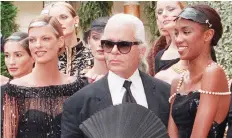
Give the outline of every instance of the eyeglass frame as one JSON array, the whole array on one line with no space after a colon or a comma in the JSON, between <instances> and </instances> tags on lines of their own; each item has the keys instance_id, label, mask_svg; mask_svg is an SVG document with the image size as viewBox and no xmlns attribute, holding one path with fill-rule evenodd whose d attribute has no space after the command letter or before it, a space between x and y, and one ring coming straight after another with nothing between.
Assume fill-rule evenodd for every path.
<instances>
[{"instance_id":1,"label":"eyeglass frame","mask_svg":"<svg viewBox=\"0 0 232 138\"><path fill-rule=\"evenodd\" d=\"M99 46L105 51L103 52L110 53L111 53L115 45L117 46L118 51L122 54L127 54L131 51L131 47L135 45L139 45L143 43L138 41L133 42L129 41L121 41L115 42L108 40L101 40L101 45ZM129 49L127 52L123 52L119 49L121 49L119 45L118 47L118 44L121 43L124 42L131 44L129 45ZM107 41L111 43L113 43L113 44L112 48L108 51L105 50L103 44L102 45L103 42L107 42Z\"/></svg>"}]
</instances>

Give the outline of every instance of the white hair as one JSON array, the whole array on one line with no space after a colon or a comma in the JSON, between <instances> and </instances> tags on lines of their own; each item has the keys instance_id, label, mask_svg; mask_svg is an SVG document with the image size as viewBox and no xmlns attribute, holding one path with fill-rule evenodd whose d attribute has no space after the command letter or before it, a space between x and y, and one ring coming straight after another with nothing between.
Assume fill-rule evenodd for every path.
<instances>
[{"instance_id":1,"label":"white hair","mask_svg":"<svg viewBox=\"0 0 232 138\"><path fill-rule=\"evenodd\" d=\"M145 31L143 23L140 19L133 15L129 14L120 13L112 16L108 21L106 27L110 24L124 25L128 25L128 24L133 26L135 31L134 36L137 41L142 42L142 44L138 45L141 47L139 48L146 47L146 51L143 57L142 56L140 61L139 68L142 71L147 73L148 71L148 64L146 58L147 53L148 49L148 47L145 38Z\"/></svg>"},{"instance_id":2,"label":"white hair","mask_svg":"<svg viewBox=\"0 0 232 138\"><path fill-rule=\"evenodd\" d=\"M109 19L107 24L111 24L113 23L119 25L123 25L128 24L133 26L135 31L135 36L134 36L136 40L141 42L144 43L145 43L145 31L144 26L141 20L135 16L134 15L119 13L114 15ZM106 26L107 28L107 25Z\"/></svg>"}]
</instances>

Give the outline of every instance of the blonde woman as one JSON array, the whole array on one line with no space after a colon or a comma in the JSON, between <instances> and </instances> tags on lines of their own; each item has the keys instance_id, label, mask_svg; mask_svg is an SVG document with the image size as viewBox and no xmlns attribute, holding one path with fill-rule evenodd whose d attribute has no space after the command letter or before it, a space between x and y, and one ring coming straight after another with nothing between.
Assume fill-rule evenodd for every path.
<instances>
[{"instance_id":1,"label":"blonde woman","mask_svg":"<svg viewBox=\"0 0 232 138\"><path fill-rule=\"evenodd\" d=\"M41 16L36 18L30 23L28 31L29 39L29 48L32 56L35 61L35 66L32 72L27 75L17 79L12 80L5 89L5 93L3 101L4 110L3 111L3 137L6 138L24 137L37 138L55 138L60 137L60 121L62 110L62 104L66 99L85 85L81 79L71 76L66 75L60 72L58 66L58 56L64 47L64 37L61 25L55 17L47 16Z\"/></svg>"},{"instance_id":2,"label":"blonde woman","mask_svg":"<svg viewBox=\"0 0 232 138\"><path fill-rule=\"evenodd\" d=\"M59 22L61 23L64 36L65 45L65 49L63 53L59 56L59 68L62 72L71 76L79 76L84 74L81 74L82 70L88 68L92 68L93 64L93 57L89 49L90 48L85 47L82 41L78 38L77 37L77 33L78 35L77 29L79 26L79 17L73 7L69 4L65 2L59 2L48 5L41 13L41 14L45 14L56 17Z\"/></svg>"}]
</instances>

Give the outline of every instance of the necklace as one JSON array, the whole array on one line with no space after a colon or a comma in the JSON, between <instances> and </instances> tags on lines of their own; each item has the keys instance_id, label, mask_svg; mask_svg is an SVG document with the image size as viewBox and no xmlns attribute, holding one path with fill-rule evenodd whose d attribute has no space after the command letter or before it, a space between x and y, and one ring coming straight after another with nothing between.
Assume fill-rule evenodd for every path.
<instances>
[{"instance_id":1,"label":"necklace","mask_svg":"<svg viewBox=\"0 0 232 138\"><path fill-rule=\"evenodd\" d=\"M176 91L173 95L171 95L169 99L169 103L171 102L172 98L174 98L177 94L177 92L179 92L181 86L184 80L184 76L186 75L186 72L184 72L181 77L179 81L177 86ZM231 94L230 90L229 92L216 92L206 91L199 89L197 92L204 94L220 95L229 95ZM224 71L225 73L225 68L221 65L217 63L213 62L206 67L209 67L216 64L217 66L221 67ZM226 74L227 81L228 85L228 89L230 89L229 80L229 76Z\"/></svg>"},{"instance_id":2,"label":"necklace","mask_svg":"<svg viewBox=\"0 0 232 138\"><path fill-rule=\"evenodd\" d=\"M181 74L187 70L188 69L184 69L177 66L177 64L175 64L170 68L173 68L171 69L177 73L177 74Z\"/></svg>"}]
</instances>

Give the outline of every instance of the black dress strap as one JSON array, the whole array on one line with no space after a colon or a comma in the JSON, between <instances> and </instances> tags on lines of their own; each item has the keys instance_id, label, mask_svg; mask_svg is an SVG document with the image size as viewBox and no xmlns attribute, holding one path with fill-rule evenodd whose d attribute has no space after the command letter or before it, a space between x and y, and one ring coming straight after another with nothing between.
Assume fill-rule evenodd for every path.
<instances>
[{"instance_id":1,"label":"black dress strap","mask_svg":"<svg viewBox=\"0 0 232 138\"><path fill-rule=\"evenodd\" d=\"M155 64L154 62L155 66L155 71L154 69L155 73L158 73L159 71L160 65L160 61L163 54L166 49L163 49L159 51L155 57Z\"/></svg>"},{"instance_id":2,"label":"black dress strap","mask_svg":"<svg viewBox=\"0 0 232 138\"><path fill-rule=\"evenodd\" d=\"M180 58L173 59L169 60L161 60L162 55L164 54L165 50L166 50L168 49L164 49L160 51L159 51L156 56L155 59L155 74L162 70L166 70L167 69L178 62L179 62Z\"/></svg>"}]
</instances>

